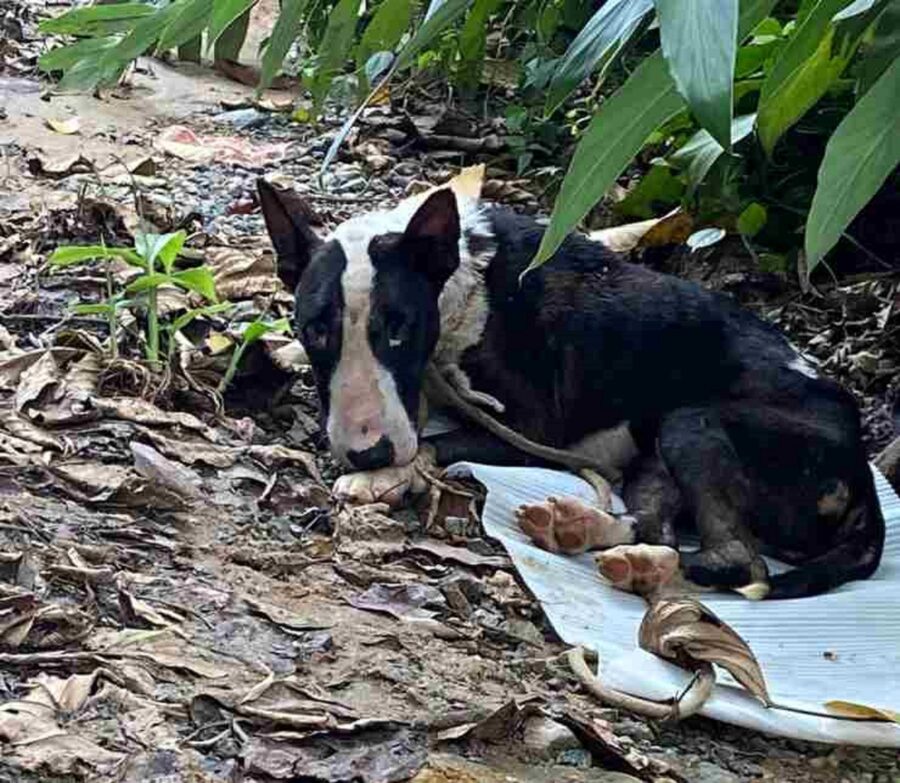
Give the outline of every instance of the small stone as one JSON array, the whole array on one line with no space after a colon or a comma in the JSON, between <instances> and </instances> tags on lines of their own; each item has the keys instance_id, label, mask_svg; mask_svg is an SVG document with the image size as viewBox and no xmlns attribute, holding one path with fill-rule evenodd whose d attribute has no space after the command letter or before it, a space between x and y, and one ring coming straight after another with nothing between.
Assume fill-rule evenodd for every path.
<instances>
[{"instance_id":1,"label":"small stone","mask_svg":"<svg viewBox=\"0 0 900 783\"><path fill-rule=\"evenodd\" d=\"M523 732L523 743L527 749L537 756L544 759L551 759L555 758L565 751L581 750L580 742L568 728L556 722L541 716L534 716L525 721Z\"/></svg>"},{"instance_id":2,"label":"small stone","mask_svg":"<svg viewBox=\"0 0 900 783\"><path fill-rule=\"evenodd\" d=\"M691 770L690 780L694 783L740 783L740 779L732 773L710 762L704 761L700 761Z\"/></svg>"},{"instance_id":3,"label":"small stone","mask_svg":"<svg viewBox=\"0 0 900 783\"><path fill-rule=\"evenodd\" d=\"M593 759L589 751L582 748L565 750L558 755L557 762L562 765L570 766L582 769L589 769L592 765Z\"/></svg>"}]
</instances>

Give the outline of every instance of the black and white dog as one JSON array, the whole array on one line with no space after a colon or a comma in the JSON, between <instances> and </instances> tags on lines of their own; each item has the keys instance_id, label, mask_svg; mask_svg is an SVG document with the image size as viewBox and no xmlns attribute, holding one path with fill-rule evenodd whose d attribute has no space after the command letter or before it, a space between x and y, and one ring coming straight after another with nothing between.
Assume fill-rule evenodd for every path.
<instances>
[{"instance_id":1,"label":"black and white dog","mask_svg":"<svg viewBox=\"0 0 900 783\"><path fill-rule=\"evenodd\" d=\"M416 463L465 460L522 465L535 461L482 432L460 430L420 443L420 395L426 364L432 360L462 393L495 409L509 427L538 442L588 453L622 475L624 501L638 522L633 529L613 533L614 542L676 545L676 525L687 520L701 536L701 550L681 557L684 576L699 585L730 589L765 582L770 599L809 596L872 574L881 559L885 529L861 437L859 412L850 394L816 372L777 329L723 297L694 284L625 262L600 243L572 234L547 265L519 279L538 248L544 230L534 219L480 203L481 169L469 169L444 187L408 199L391 211L369 213L346 221L324 240L310 229L310 211L298 195L259 180L260 200L283 282L296 296L295 330L313 366L332 455L354 472L339 478L334 491L355 502L394 501L418 489ZM769 579L760 553L771 554L798 567Z\"/></svg>"}]
</instances>

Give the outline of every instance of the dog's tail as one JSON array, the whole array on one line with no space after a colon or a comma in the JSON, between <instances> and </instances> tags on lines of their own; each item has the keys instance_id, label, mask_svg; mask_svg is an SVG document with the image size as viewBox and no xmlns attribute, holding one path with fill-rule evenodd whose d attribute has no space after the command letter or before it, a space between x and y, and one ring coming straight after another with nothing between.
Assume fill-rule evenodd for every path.
<instances>
[{"instance_id":1,"label":"dog's tail","mask_svg":"<svg viewBox=\"0 0 900 783\"><path fill-rule=\"evenodd\" d=\"M790 571L771 577L767 599L785 599L809 597L824 593L849 581L865 579L872 575L880 563L885 539L885 525L877 495L871 470L867 467L861 479L856 497L845 513L835 537L839 543L830 550Z\"/></svg>"}]
</instances>

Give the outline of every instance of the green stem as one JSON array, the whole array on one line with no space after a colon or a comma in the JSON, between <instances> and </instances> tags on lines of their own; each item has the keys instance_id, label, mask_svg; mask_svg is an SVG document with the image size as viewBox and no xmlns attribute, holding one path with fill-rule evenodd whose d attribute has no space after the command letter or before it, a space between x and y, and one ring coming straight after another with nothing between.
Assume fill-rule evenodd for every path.
<instances>
[{"instance_id":1,"label":"green stem","mask_svg":"<svg viewBox=\"0 0 900 783\"><path fill-rule=\"evenodd\" d=\"M248 343L241 343L241 345L237 346L233 352L225 373L218 387L218 393L223 394L232 381L242 358L244 352Z\"/></svg>"},{"instance_id":2,"label":"green stem","mask_svg":"<svg viewBox=\"0 0 900 783\"><path fill-rule=\"evenodd\" d=\"M110 338L110 354L112 359L116 359L118 355L117 334L117 311L116 302L113 296L113 285L111 263L107 258L106 267L106 273L107 301L110 305L110 309L108 314Z\"/></svg>"},{"instance_id":3,"label":"green stem","mask_svg":"<svg viewBox=\"0 0 900 783\"><path fill-rule=\"evenodd\" d=\"M147 332L147 352L148 360L154 370L158 369L159 361L159 334L158 311L157 291L155 288L148 291Z\"/></svg>"}]
</instances>

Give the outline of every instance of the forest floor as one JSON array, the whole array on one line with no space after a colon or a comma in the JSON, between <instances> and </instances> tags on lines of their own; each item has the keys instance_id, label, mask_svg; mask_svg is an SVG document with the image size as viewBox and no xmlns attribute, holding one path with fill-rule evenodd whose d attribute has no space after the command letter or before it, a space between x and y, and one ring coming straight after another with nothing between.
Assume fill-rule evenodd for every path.
<instances>
[{"instance_id":1,"label":"forest floor","mask_svg":"<svg viewBox=\"0 0 900 783\"><path fill-rule=\"evenodd\" d=\"M425 531L420 513L344 509L327 492L336 473L323 448L308 373L292 374L291 343L278 335L259 343L223 402L210 392L227 363L233 322L290 313L291 297L280 288L254 194L256 176L270 172L307 195L326 226L448 178L464 164L487 162L486 197L532 212L545 211L540 185L512 173L502 161L503 124L442 105L439 97L418 91L403 108L384 106L365 117L320 189L315 177L338 121L316 127L291 121L283 110L292 94L272 91L256 102L251 89L207 68L142 60L125 87L104 96L47 96L34 73L0 73L0 368L0 781L378 781L455 782L792 781L898 783L898 753L779 740L699 718L662 726L597 704L567 669L561 644L498 545L472 532ZM758 307L857 393L865 409L867 443L872 455L890 439L900 351L900 275L872 274L803 293L792 281L763 280L725 246L687 264L681 256L664 261L670 271L689 273ZM190 247L214 270L219 296L236 304L234 312L200 321L164 376L149 375L132 352L111 360L100 346L108 333L103 317L71 314L72 302L93 302L128 279L125 267L48 269L45 258L58 244L131 242L139 215L159 232L187 228ZM171 291L160 298L165 313L197 304ZM76 117L77 133L59 133L50 122Z\"/></svg>"}]
</instances>

